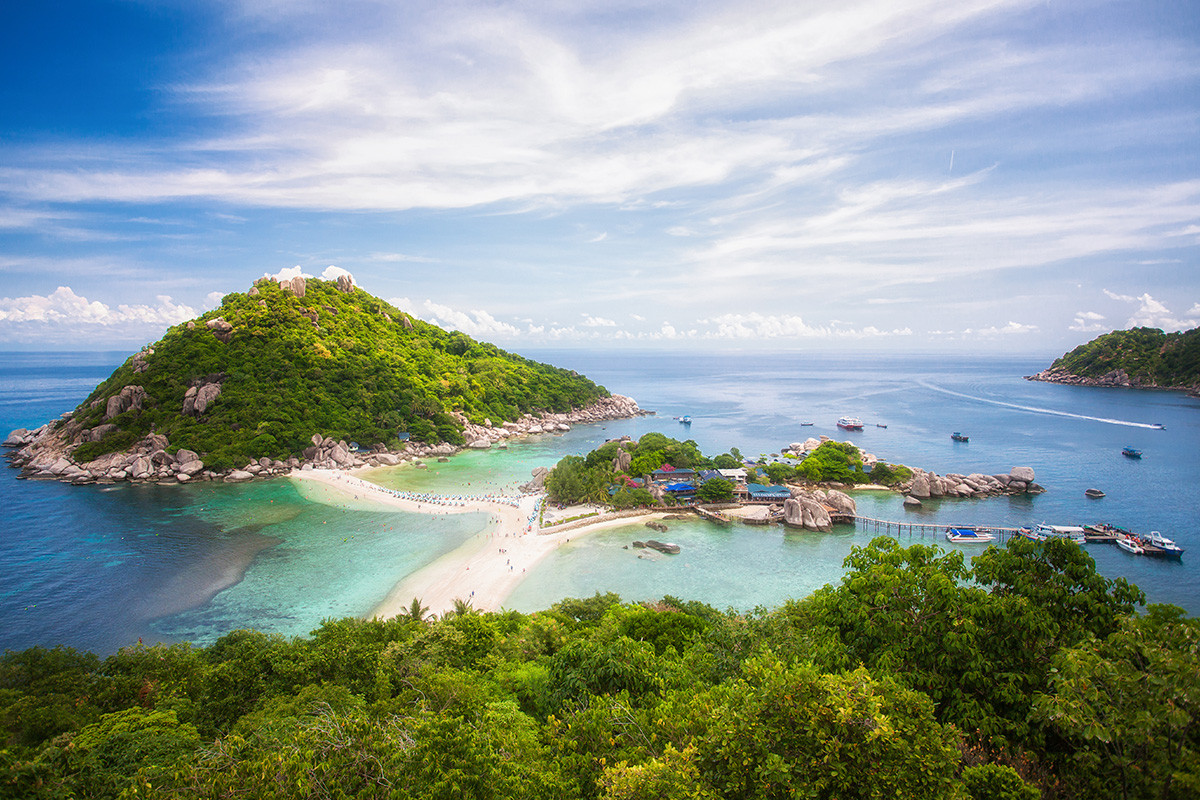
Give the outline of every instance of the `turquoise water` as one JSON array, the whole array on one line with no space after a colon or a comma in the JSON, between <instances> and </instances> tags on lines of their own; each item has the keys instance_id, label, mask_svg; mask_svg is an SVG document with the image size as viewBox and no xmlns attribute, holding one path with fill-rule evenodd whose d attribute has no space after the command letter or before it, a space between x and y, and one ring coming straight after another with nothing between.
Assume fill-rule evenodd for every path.
<instances>
[{"instance_id":1,"label":"turquoise water","mask_svg":"<svg viewBox=\"0 0 1200 800\"><path fill-rule=\"evenodd\" d=\"M1027 382L1020 378L1046 365L1048 357L954 359L916 356L874 356L605 354L542 352L528 355L582 372L660 415L578 428L564 435L536 437L500 450L468 452L423 470L406 467L376 471L369 477L393 488L439 491L513 490L536 466L551 466L565 454L585 453L607 438L656 431L695 439L707 453L737 447L751 457L819 433L853 441L882 458L944 472L1006 472L1014 465L1032 466L1048 492L1038 497L940 501L910 513L892 493L857 493L860 513L881 518L1000 525L1108 521L1141 530L1160 529L1191 550L1180 564L1133 557L1109 546L1089 548L1104 575L1128 577L1156 600L1199 610L1200 513L1190 494L1200 475L1200 402L1177 393L1086 389ZM0 469L0 523L7 541L0 556L0 647L65 644L107 652L137 639L208 641L238 626L303 635L326 618L367 614L403 576L453 549L483 528L487 515L428 517L381 509L365 500L346 510L326 504L316 488L299 489L289 479L240 485L73 487L47 482L17 481L15 470ZM777 528L674 522L666 538L683 546L679 557L655 556L623 547L647 535L644 527L616 528L571 542L533 571L507 605L531 611L566 597L612 590L631 600L671 594L724 607L772 606L840 578L843 557L873 534L848 527L829 534L792 533ZM8 354L0 364L0 429L32 427L73 407L127 354ZM869 426L859 434L840 433L833 424L843 414L859 415ZM1146 452L1140 463L1119 456L1125 444ZM1090 485L1109 494L1097 502L1081 494ZM967 445L949 441L953 429L970 434ZM694 418L690 430L670 418L685 414ZM1142 427L1163 422L1166 432Z\"/></svg>"}]
</instances>

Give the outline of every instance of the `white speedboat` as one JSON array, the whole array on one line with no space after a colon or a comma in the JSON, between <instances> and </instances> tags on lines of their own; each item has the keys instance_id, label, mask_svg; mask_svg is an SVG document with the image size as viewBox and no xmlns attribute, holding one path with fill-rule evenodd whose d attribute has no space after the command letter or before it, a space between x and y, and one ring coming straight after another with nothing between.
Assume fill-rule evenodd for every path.
<instances>
[{"instance_id":1,"label":"white speedboat","mask_svg":"<svg viewBox=\"0 0 1200 800\"><path fill-rule=\"evenodd\" d=\"M949 542L958 543L988 543L996 541L995 535L989 531L964 528L948 528L945 533L945 537Z\"/></svg>"},{"instance_id":2,"label":"white speedboat","mask_svg":"<svg viewBox=\"0 0 1200 800\"><path fill-rule=\"evenodd\" d=\"M1134 555L1145 555L1145 550L1134 538L1126 536L1117 537L1116 543L1120 548Z\"/></svg>"}]
</instances>

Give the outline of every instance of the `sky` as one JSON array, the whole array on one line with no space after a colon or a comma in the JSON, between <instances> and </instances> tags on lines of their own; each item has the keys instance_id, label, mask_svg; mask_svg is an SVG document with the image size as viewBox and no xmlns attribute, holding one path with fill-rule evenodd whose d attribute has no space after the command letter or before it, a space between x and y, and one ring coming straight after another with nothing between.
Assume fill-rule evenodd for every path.
<instances>
[{"instance_id":1,"label":"sky","mask_svg":"<svg viewBox=\"0 0 1200 800\"><path fill-rule=\"evenodd\" d=\"M303 0L62 0L4 4L0 49L0 349L135 349L267 274L352 274L359 286L428 321L507 347L834 350L1059 353L1112 329L1143 325L1178 331L1200 325L1200 7L1192 0L867 0L756 2L594 0L390 2Z\"/></svg>"}]
</instances>

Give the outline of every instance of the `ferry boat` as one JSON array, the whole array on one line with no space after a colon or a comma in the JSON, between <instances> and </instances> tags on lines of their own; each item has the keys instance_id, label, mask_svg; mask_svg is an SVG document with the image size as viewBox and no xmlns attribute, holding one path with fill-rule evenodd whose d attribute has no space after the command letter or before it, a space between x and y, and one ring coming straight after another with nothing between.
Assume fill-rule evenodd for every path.
<instances>
[{"instance_id":1,"label":"ferry boat","mask_svg":"<svg viewBox=\"0 0 1200 800\"><path fill-rule=\"evenodd\" d=\"M992 532L980 529L960 528L948 528L945 533L945 537L949 542L958 543L986 543L993 542L997 539Z\"/></svg>"},{"instance_id":2,"label":"ferry boat","mask_svg":"<svg viewBox=\"0 0 1200 800\"><path fill-rule=\"evenodd\" d=\"M853 417L841 417L837 422L837 427L847 430L856 430L861 431L863 428L863 424L860 419Z\"/></svg>"},{"instance_id":3,"label":"ferry boat","mask_svg":"<svg viewBox=\"0 0 1200 800\"><path fill-rule=\"evenodd\" d=\"M1081 545L1086 543L1085 532L1082 527L1072 526L1048 525L1040 522L1034 529L1034 533L1040 535L1039 541L1046 541L1052 539L1066 539Z\"/></svg>"},{"instance_id":4,"label":"ferry boat","mask_svg":"<svg viewBox=\"0 0 1200 800\"><path fill-rule=\"evenodd\" d=\"M1151 531L1149 539L1149 544L1162 551L1163 556L1179 560L1185 550L1179 547L1173 540L1164 536L1158 531Z\"/></svg>"},{"instance_id":5,"label":"ferry boat","mask_svg":"<svg viewBox=\"0 0 1200 800\"><path fill-rule=\"evenodd\" d=\"M1137 539L1131 536L1121 536L1117 538L1116 543L1120 548L1134 555L1145 555L1145 549L1139 544Z\"/></svg>"},{"instance_id":6,"label":"ferry boat","mask_svg":"<svg viewBox=\"0 0 1200 800\"><path fill-rule=\"evenodd\" d=\"M1140 459L1142 456L1142 451L1128 446L1122 449L1122 455L1134 459Z\"/></svg>"},{"instance_id":7,"label":"ferry boat","mask_svg":"<svg viewBox=\"0 0 1200 800\"><path fill-rule=\"evenodd\" d=\"M961 433L956 431L951 434L952 440L959 442L969 442L969 437Z\"/></svg>"}]
</instances>

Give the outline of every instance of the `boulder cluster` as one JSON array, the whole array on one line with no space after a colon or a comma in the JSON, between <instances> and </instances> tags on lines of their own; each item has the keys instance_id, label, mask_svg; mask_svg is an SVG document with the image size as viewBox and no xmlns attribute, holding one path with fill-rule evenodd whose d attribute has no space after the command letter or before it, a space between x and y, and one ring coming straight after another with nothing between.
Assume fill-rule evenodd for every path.
<instances>
[{"instance_id":1,"label":"boulder cluster","mask_svg":"<svg viewBox=\"0 0 1200 800\"><path fill-rule=\"evenodd\" d=\"M470 449L486 449L498 444L502 446L507 439L519 436L566 432L575 424L586 424L645 415L653 412L642 411L634 399L616 394L598 400L590 406L564 413L547 413L536 416L529 414L514 422L505 422L498 426L494 425L489 418L481 425L472 423L460 414L456 418L463 426L463 435Z\"/></svg>"},{"instance_id":2,"label":"boulder cluster","mask_svg":"<svg viewBox=\"0 0 1200 800\"><path fill-rule=\"evenodd\" d=\"M790 487L791 498L785 501L782 508L782 520L786 525L814 531L826 532L831 531L834 517L854 517L857 513L855 501L845 493L834 489L820 490L810 490L797 487Z\"/></svg>"},{"instance_id":3,"label":"boulder cluster","mask_svg":"<svg viewBox=\"0 0 1200 800\"><path fill-rule=\"evenodd\" d=\"M130 482L184 483L201 480L217 480L234 483L286 474L294 469L334 468L347 469L370 466L391 466L414 460L417 467L425 466L422 459L433 458L443 460L461 449L449 443L427 445L411 442L392 452L380 443L367 451L316 433L302 454L281 460L264 457L233 470L207 469L198 454L182 448L170 454L167 436L151 434L124 451L107 454L88 462L78 463L71 455L77 444L99 440L116 426L106 423L88 429L72 419L73 413L68 411L62 418L31 431L23 428L12 431L2 445L14 449L7 455L11 465L22 470L22 478L59 480L76 484ZM570 430L570 425L629 417L644 414L631 398L614 395L582 409L563 414L525 415L520 421L494 426L488 421L482 426L464 422L465 433L474 448L489 447L513 437ZM199 381L186 393L182 412L186 414L201 414L220 392L221 375L213 375ZM146 395L140 386L129 386L107 400L106 420L132 408L140 408ZM529 486L540 491L547 469L535 470Z\"/></svg>"},{"instance_id":4,"label":"boulder cluster","mask_svg":"<svg viewBox=\"0 0 1200 800\"><path fill-rule=\"evenodd\" d=\"M1136 376L1131 376L1123 369L1114 369L1097 378L1085 377L1074 374L1061 367L1053 367L1033 375L1025 376L1027 380L1048 382L1071 385L1119 388L1155 388L1155 383L1144 383Z\"/></svg>"},{"instance_id":5,"label":"boulder cluster","mask_svg":"<svg viewBox=\"0 0 1200 800\"><path fill-rule=\"evenodd\" d=\"M951 497L966 498L1002 495L1035 494L1045 492L1044 488L1034 482L1035 474L1031 467L1015 467L1007 474L988 475L977 473L966 475L952 473L942 476L916 468L911 479L900 485L899 489L906 495L905 504L909 506L919 506L921 500L930 498Z\"/></svg>"}]
</instances>

